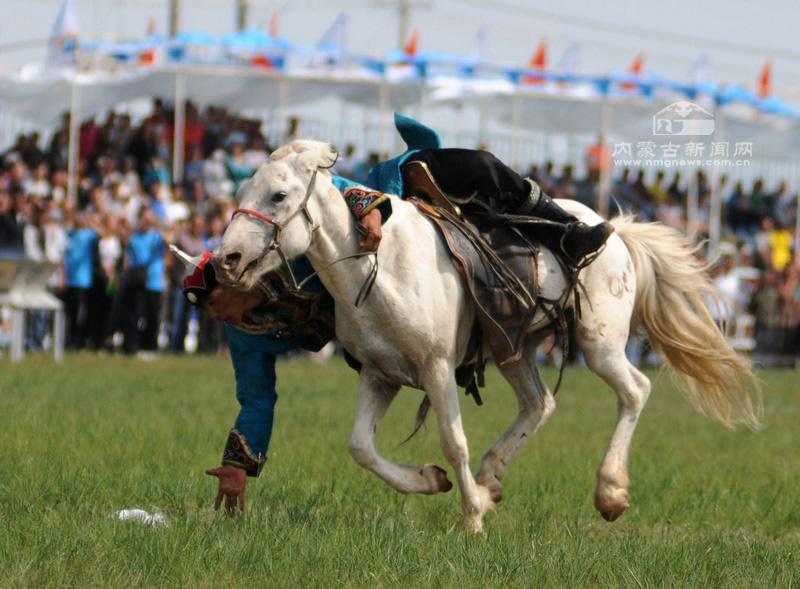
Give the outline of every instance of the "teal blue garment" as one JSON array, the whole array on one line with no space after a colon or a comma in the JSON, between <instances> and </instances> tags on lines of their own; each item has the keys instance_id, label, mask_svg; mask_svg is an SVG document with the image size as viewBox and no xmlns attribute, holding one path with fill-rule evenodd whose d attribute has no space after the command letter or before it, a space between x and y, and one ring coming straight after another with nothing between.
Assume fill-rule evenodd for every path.
<instances>
[{"instance_id":1,"label":"teal blue garment","mask_svg":"<svg viewBox=\"0 0 800 589\"><path fill-rule=\"evenodd\" d=\"M435 131L410 118L395 112L395 125L397 130L407 146L407 151L395 158L377 164L368 174L366 184L374 189L387 194L393 194L403 197L403 184L401 172L401 167L410 156L422 149L434 149L441 148L441 139Z\"/></svg>"},{"instance_id":2,"label":"teal blue garment","mask_svg":"<svg viewBox=\"0 0 800 589\"><path fill-rule=\"evenodd\" d=\"M350 188L367 188L362 185L354 181L344 177L333 174L331 177L332 182L339 192L343 194Z\"/></svg>"}]
</instances>

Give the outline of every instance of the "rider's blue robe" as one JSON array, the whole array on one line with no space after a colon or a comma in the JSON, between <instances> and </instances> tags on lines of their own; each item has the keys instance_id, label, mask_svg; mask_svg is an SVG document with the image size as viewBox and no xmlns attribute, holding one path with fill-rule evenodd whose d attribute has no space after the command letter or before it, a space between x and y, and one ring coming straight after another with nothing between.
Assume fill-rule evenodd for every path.
<instances>
[{"instance_id":1,"label":"rider's blue robe","mask_svg":"<svg viewBox=\"0 0 800 589\"><path fill-rule=\"evenodd\" d=\"M305 285L302 293L293 293L281 272L273 272L263 278L258 286L269 298L267 303L246 313L240 325L225 324L236 381L236 397L241 407L223 454L223 464L231 464L244 468L250 476L257 476L263 466L271 437L275 405L277 400L275 364L277 355L301 348L319 349L333 337L333 301L318 279L313 279ZM312 274L313 270L306 258L300 258L292 263L292 270L298 282Z\"/></svg>"}]
</instances>

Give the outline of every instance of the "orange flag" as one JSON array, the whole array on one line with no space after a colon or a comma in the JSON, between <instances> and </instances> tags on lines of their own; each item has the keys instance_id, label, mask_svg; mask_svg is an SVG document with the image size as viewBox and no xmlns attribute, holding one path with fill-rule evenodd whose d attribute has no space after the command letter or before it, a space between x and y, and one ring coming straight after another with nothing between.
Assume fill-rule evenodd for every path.
<instances>
[{"instance_id":1,"label":"orange flag","mask_svg":"<svg viewBox=\"0 0 800 589\"><path fill-rule=\"evenodd\" d=\"M417 50L418 35L418 31L415 29L403 48L404 54L409 57L415 57Z\"/></svg>"},{"instance_id":2,"label":"orange flag","mask_svg":"<svg viewBox=\"0 0 800 589\"><path fill-rule=\"evenodd\" d=\"M771 61L767 60L761 73L758 80L757 97L760 99L766 98L771 95Z\"/></svg>"},{"instance_id":3,"label":"orange flag","mask_svg":"<svg viewBox=\"0 0 800 589\"><path fill-rule=\"evenodd\" d=\"M149 49L140 53L138 61L139 65L156 65L157 57L155 49ZM148 21L147 30L146 28L145 37L147 38L153 35L157 30L156 21L154 17L151 17Z\"/></svg>"},{"instance_id":4,"label":"orange flag","mask_svg":"<svg viewBox=\"0 0 800 589\"><path fill-rule=\"evenodd\" d=\"M638 77L642 74L644 58L644 53L640 53L634 61L630 67L628 73L632 76ZM623 83L620 87L626 90L637 90L638 87L634 84L627 83Z\"/></svg>"},{"instance_id":5,"label":"orange flag","mask_svg":"<svg viewBox=\"0 0 800 589\"><path fill-rule=\"evenodd\" d=\"M271 69L273 66L272 62L264 55L255 55L251 60L251 65L267 69Z\"/></svg>"},{"instance_id":6,"label":"orange flag","mask_svg":"<svg viewBox=\"0 0 800 589\"><path fill-rule=\"evenodd\" d=\"M530 69L540 70L543 71L547 69L547 39L542 39L536 51L531 58L528 65ZM544 78L532 76L527 76L523 78L523 83L528 84L536 84L544 82Z\"/></svg>"},{"instance_id":7,"label":"orange flag","mask_svg":"<svg viewBox=\"0 0 800 589\"><path fill-rule=\"evenodd\" d=\"M140 54L139 59L139 65L154 65L156 62L156 53L154 49L151 49L144 51Z\"/></svg>"}]
</instances>

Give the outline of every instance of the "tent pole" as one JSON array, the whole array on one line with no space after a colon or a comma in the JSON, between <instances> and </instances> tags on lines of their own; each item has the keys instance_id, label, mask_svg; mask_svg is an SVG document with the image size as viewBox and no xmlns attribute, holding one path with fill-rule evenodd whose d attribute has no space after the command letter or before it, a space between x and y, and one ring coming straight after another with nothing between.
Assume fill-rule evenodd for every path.
<instances>
[{"instance_id":1,"label":"tent pole","mask_svg":"<svg viewBox=\"0 0 800 589\"><path fill-rule=\"evenodd\" d=\"M349 132L347 105L346 101L342 100L340 107L340 115L337 144L340 151L341 152L345 150L347 145L351 141L348 137L348 130Z\"/></svg>"},{"instance_id":2,"label":"tent pole","mask_svg":"<svg viewBox=\"0 0 800 589\"><path fill-rule=\"evenodd\" d=\"M419 121L424 122L427 106L427 97L426 78L423 77L421 81L419 103Z\"/></svg>"},{"instance_id":3,"label":"tent pole","mask_svg":"<svg viewBox=\"0 0 800 589\"><path fill-rule=\"evenodd\" d=\"M371 135L370 130L371 126L370 121L369 111L366 105L361 107L362 122L361 129L362 133L361 146L364 151L362 155L366 160L368 152L372 150L371 141Z\"/></svg>"},{"instance_id":4,"label":"tent pole","mask_svg":"<svg viewBox=\"0 0 800 589\"><path fill-rule=\"evenodd\" d=\"M721 240L722 212L721 175L720 166L715 165L711 169L711 177L709 180L709 184L712 188L709 217L709 249L708 254L709 260L715 260L718 254ZM724 141L725 131L725 124L724 115L719 107L717 107L714 114L715 124L715 139L719 142Z\"/></svg>"},{"instance_id":5,"label":"tent pole","mask_svg":"<svg viewBox=\"0 0 800 589\"><path fill-rule=\"evenodd\" d=\"M68 182L67 197L69 202L77 202L79 163L79 138L80 126L79 122L80 116L80 89L75 79L75 74L71 77L70 96L70 120L68 132Z\"/></svg>"},{"instance_id":6,"label":"tent pole","mask_svg":"<svg viewBox=\"0 0 800 589\"><path fill-rule=\"evenodd\" d=\"M697 237L697 231L699 223L698 205L699 197L699 184L697 180L697 171L689 167L689 176L687 188L687 232L693 239Z\"/></svg>"},{"instance_id":7,"label":"tent pole","mask_svg":"<svg viewBox=\"0 0 800 589\"><path fill-rule=\"evenodd\" d=\"M800 268L800 249L799 245L800 235L800 161L795 165L795 170L797 178L796 191L797 197L795 214L796 218L795 228L794 243L793 243L795 263L798 268ZM800 125L796 129L800 135Z\"/></svg>"},{"instance_id":8,"label":"tent pole","mask_svg":"<svg viewBox=\"0 0 800 589\"><path fill-rule=\"evenodd\" d=\"M379 88L379 110L380 114L379 119L379 130L380 138L379 142L381 154L381 159L389 150L388 141L387 122L389 106L388 103L388 85L385 78L381 81Z\"/></svg>"},{"instance_id":9,"label":"tent pole","mask_svg":"<svg viewBox=\"0 0 800 589\"><path fill-rule=\"evenodd\" d=\"M608 166L600 165L600 176L598 182L599 195L598 200L598 206L599 212L604 218L608 218L609 212L611 190L613 159ZM612 114L611 105L608 94L608 90L606 90L602 98L601 109L600 132L603 139L603 143L607 144L609 140L612 124Z\"/></svg>"},{"instance_id":10,"label":"tent pole","mask_svg":"<svg viewBox=\"0 0 800 589\"><path fill-rule=\"evenodd\" d=\"M488 145L488 124L486 114L483 105L479 105L478 136L478 145L474 147L478 148L483 145Z\"/></svg>"},{"instance_id":11,"label":"tent pole","mask_svg":"<svg viewBox=\"0 0 800 589\"><path fill-rule=\"evenodd\" d=\"M520 132L522 113L522 97L518 88L516 88L512 97L512 130L511 153L510 160L514 169L521 170L520 157Z\"/></svg>"},{"instance_id":12,"label":"tent pole","mask_svg":"<svg viewBox=\"0 0 800 589\"><path fill-rule=\"evenodd\" d=\"M278 90L279 94L278 101L278 144L282 146L286 143L286 114L287 96L288 90L286 78L281 72L279 78Z\"/></svg>"},{"instance_id":13,"label":"tent pole","mask_svg":"<svg viewBox=\"0 0 800 589\"><path fill-rule=\"evenodd\" d=\"M186 79L183 73L177 72L175 82L175 115L173 145L173 182L176 184L182 183L183 179L185 152L185 125L186 103Z\"/></svg>"},{"instance_id":14,"label":"tent pole","mask_svg":"<svg viewBox=\"0 0 800 589\"><path fill-rule=\"evenodd\" d=\"M461 147L461 138L463 134L463 104L459 103L455 103L454 110L455 110L454 117L454 134L453 147Z\"/></svg>"}]
</instances>

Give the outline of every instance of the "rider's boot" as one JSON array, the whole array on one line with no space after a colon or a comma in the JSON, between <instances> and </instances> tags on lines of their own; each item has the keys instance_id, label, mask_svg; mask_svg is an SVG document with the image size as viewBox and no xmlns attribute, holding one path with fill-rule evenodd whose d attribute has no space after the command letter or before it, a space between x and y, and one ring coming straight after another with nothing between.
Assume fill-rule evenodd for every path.
<instances>
[{"instance_id":1,"label":"rider's boot","mask_svg":"<svg viewBox=\"0 0 800 589\"><path fill-rule=\"evenodd\" d=\"M531 192L528 198L520 207L516 214L533 216L560 224L560 226L548 225L535 225L532 230L538 239L551 251L562 252L575 264L579 263L585 257L598 251L605 243L614 230L613 226L606 222L591 226L578 220L575 216L562 209L555 201L545 194L533 180L525 177L525 183L531 187Z\"/></svg>"}]
</instances>

